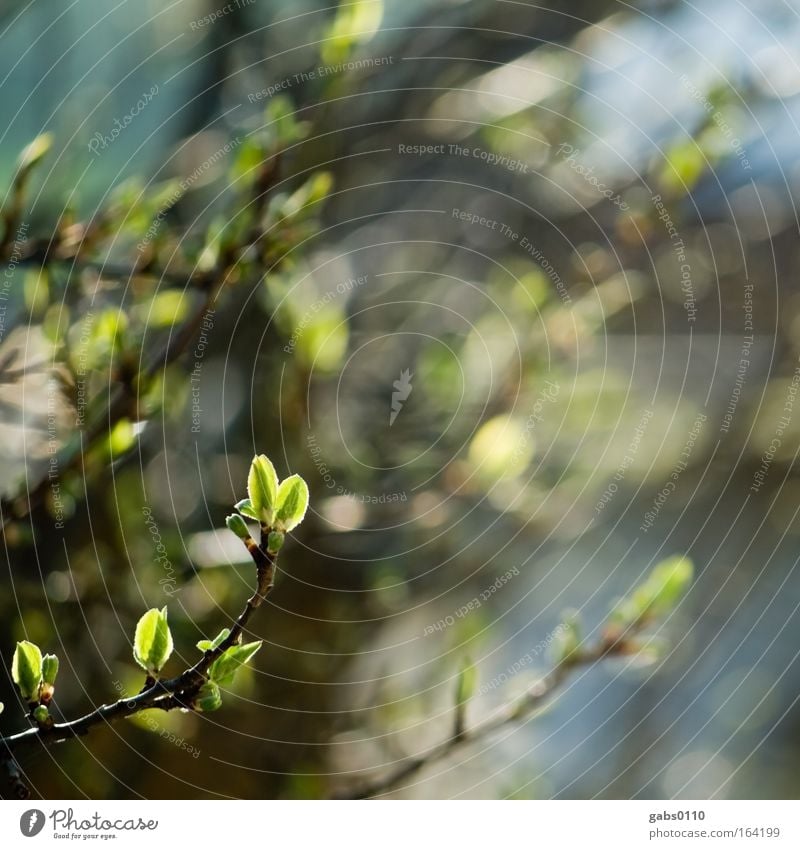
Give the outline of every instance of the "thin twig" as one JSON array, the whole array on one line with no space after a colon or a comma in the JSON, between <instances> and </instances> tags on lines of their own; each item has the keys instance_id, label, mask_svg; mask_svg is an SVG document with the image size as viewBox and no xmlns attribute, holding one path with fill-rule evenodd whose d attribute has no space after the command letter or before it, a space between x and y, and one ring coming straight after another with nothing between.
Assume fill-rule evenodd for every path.
<instances>
[{"instance_id":1,"label":"thin twig","mask_svg":"<svg viewBox=\"0 0 800 849\"><path fill-rule=\"evenodd\" d=\"M628 640L632 632L621 639L605 635L596 647L577 652L554 667L549 673L529 687L524 695L503 706L484 720L469 728L461 728L422 755L405 760L386 775L364 783L353 791L334 794L337 799L365 799L374 798L396 790L406 781L424 769L469 744L478 742L524 718L549 699L577 667L591 665L607 657L628 654L630 650Z\"/></svg>"},{"instance_id":2,"label":"thin twig","mask_svg":"<svg viewBox=\"0 0 800 849\"><path fill-rule=\"evenodd\" d=\"M210 665L227 650L237 644L253 614L273 588L277 555L267 552L267 534L262 532L261 544L257 545L250 537L245 543L257 567L257 586L225 639L215 648L207 651L196 664L172 679L148 681L148 686L135 696L121 699L109 705L102 705L91 712L75 720L51 724L43 723L21 732L0 738L0 759L10 779L21 784L16 759L19 752L37 745L48 746L87 734L95 726L110 723L122 718L129 717L147 709L159 709L167 711L177 708L191 709L193 700L206 680Z\"/></svg>"}]
</instances>

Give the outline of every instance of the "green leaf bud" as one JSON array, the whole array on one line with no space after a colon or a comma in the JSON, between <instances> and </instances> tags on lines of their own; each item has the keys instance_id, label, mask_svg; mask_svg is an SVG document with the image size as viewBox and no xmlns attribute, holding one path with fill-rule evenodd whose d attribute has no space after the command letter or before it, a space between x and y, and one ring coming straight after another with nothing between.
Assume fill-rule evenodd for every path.
<instances>
[{"instance_id":1,"label":"green leaf bud","mask_svg":"<svg viewBox=\"0 0 800 849\"><path fill-rule=\"evenodd\" d=\"M150 675L155 676L165 664L173 650L173 639L167 621L167 607L160 610L154 608L146 612L137 623L134 641L134 660Z\"/></svg>"},{"instance_id":2,"label":"green leaf bud","mask_svg":"<svg viewBox=\"0 0 800 849\"><path fill-rule=\"evenodd\" d=\"M19 689L22 698L27 702L36 702L39 698L39 693L42 682L42 655L39 647L28 641L22 641L17 643L12 663L12 679Z\"/></svg>"},{"instance_id":3,"label":"green leaf bud","mask_svg":"<svg viewBox=\"0 0 800 849\"><path fill-rule=\"evenodd\" d=\"M54 654L47 654L43 657L42 664L42 676L44 684L54 686L59 667L59 660Z\"/></svg>"},{"instance_id":4,"label":"green leaf bud","mask_svg":"<svg viewBox=\"0 0 800 849\"><path fill-rule=\"evenodd\" d=\"M230 514L225 520L227 527L241 539L245 540L250 537L250 533L246 523L240 514Z\"/></svg>"},{"instance_id":5,"label":"green leaf bud","mask_svg":"<svg viewBox=\"0 0 800 849\"><path fill-rule=\"evenodd\" d=\"M278 496L278 477L273 465L265 455L257 455L253 459L248 477L248 494L252 509L259 521L270 528L274 521L276 503Z\"/></svg>"},{"instance_id":6,"label":"green leaf bud","mask_svg":"<svg viewBox=\"0 0 800 849\"><path fill-rule=\"evenodd\" d=\"M208 672L209 678L214 682L226 687L232 683L235 672L243 665L249 662L262 645L261 640L229 648L210 665Z\"/></svg>"},{"instance_id":7,"label":"green leaf bud","mask_svg":"<svg viewBox=\"0 0 800 849\"><path fill-rule=\"evenodd\" d=\"M222 704L222 697L218 685L212 681L208 681L200 689L194 703L196 710L200 712L211 712L220 708Z\"/></svg>"},{"instance_id":8,"label":"green leaf bud","mask_svg":"<svg viewBox=\"0 0 800 849\"><path fill-rule=\"evenodd\" d=\"M309 502L309 492L306 482L298 475L293 475L281 482L278 490L274 524L277 531L289 532L303 521Z\"/></svg>"}]
</instances>

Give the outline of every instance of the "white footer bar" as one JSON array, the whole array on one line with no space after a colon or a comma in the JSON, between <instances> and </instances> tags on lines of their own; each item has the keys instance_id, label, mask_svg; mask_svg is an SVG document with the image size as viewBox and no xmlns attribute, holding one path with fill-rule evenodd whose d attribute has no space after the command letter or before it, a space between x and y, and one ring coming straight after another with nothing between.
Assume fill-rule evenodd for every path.
<instances>
[{"instance_id":1,"label":"white footer bar","mask_svg":"<svg viewBox=\"0 0 800 849\"><path fill-rule=\"evenodd\" d=\"M5 802L0 804L0 847L31 847L48 843L104 843L119 846L195 846L201 849L238 846L321 847L328 849L423 849L493 849L497 846L639 849L643 847L776 847L800 847L800 803L793 801L703 801L683 802L613 801L393 801L339 802L265 801L114 801Z\"/></svg>"}]
</instances>

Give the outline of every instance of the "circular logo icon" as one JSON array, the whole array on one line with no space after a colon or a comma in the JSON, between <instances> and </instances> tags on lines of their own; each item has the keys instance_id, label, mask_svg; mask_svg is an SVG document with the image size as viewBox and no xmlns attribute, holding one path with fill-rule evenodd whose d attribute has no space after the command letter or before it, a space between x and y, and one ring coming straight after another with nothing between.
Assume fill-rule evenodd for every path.
<instances>
[{"instance_id":1,"label":"circular logo icon","mask_svg":"<svg viewBox=\"0 0 800 849\"><path fill-rule=\"evenodd\" d=\"M45 821L45 815L41 810L35 809L30 809L22 814L20 821L20 829L23 835L30 837L38 835L44 827Z\"/></svg>"}]
</instances>

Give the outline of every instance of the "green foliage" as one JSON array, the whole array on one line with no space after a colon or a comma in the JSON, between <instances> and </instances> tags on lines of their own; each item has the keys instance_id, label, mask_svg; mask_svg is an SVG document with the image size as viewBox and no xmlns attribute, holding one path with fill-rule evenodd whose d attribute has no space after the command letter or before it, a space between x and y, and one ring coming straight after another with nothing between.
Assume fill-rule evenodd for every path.
<instances>
[{"instance_id":1,"label":"green foliage","mask_svg":"<svg viewBox=\"0 0 800 849\"><path fill-rule=\"evenodd\" d=\"M149 301L138 305L131 312L145 325L150 328L173 327L179 326L187 318L190 307L190 301L185 292L177 290L167 290L153 294Z\"/></svg>"},{"instance_id":2,"label":"green foliage","mask_svg":"<svg viewBox=\"0 0 800 849\"><path fill-rule=\"evenodd\" d=\"M283 543L283 536L301 523L305 515L309 501L309 492L307 484L299 475L291 475L279 484L277 474L271 461L264 455L258 455L253 458L248 477L248 490L249 498L238 502L235 507L243 516L259 521L263 528L267 528L271 531L268 537L268 549L273 555L279 551ZM226 518L227 527L243 539L248 537L245 521L239 516L233 515Z\"/></svg>"},{"instance_id":3,"label":"green foliage","mask_svg":"<svg viewBox=\"0 0 800 849\"><path fill-rule=\"evenodd\" d=\"M35 721L41 724L47 722L50 716L49 711L47 707L43 705L39 705L34 709L33 713L33 717Z\"/></svg>"},{"instance_id":4,"label":"green foliage","mask_svg":"<svg viewBox=\"0 0 800 849\"><path fill-rule=\"evenodd\" d=\"M616 631L623 632L629 629L638 627L652 619L669 613L688 588L693 579L694 571L692 561L684 556L673 556L656 566L646 580L629 595L618 603L610 615L608 624Z\"/></svg>"},{"instance_id":5,"label":"green foliage","mask_svg":"<svg viewBox=\"0 0 800 849\"><path fill-rule=\"evenodd\" d=\"M59 669L59 660L54 654L47 654L43 657L42 664L42 676L44 684L51 686L55 684L55 680Z\"/></svg>"},{"instance_id":6,"label":"green foliage","mask_svg":"<svg viewBox=\"0 0 800 849\"><path fill-rule=\"evenodd\" d=\"M205 639L200 641L196 644L198 649L204 652L213 650L219 647L230 634L230 629L226 628L221 630L217 636L213 641Z\"/></svg>"},{"instance_id":7,"label":"green foliage","mask_svg":"<svg viewBox=\"0 0 800 849\"><path fill-rule=\"evenodd\" d=\"M681 194L689 192L693 189L708 164L705 153L695 139L691 138L677 143L668 149L660 176L662 184L666 189Z\"/></svg>"},{"instance_id":8,"label":"green foliage","mask_svg":"<svg viewBox=\"0 0 800 849\"><path fill-rule=\"evenodd\" d=\"M308 506L309 498L309 491L306 483L300 476L295 474L281 482L277 495L277 502L275 514L274 526L278 531L289 532L302 522Z\"/></svg>"},{"instance_id":9,"label":"green foliage","mask_svg":"<svg viewBox=\"0 0 800 849\"><path fill-rule=\"evenodd\" d=\"M253 508L251 500L249 499L244 499L236 503L235 507L242 515L259 522L259 516Z\"/></svg>"},{"instance_id":10,"label":"green foliage","mask_svg":"<svg viewBox=\"0 0 800 849\"><path fill-rule=\"evenodd\" d=\"M295 107L291 99L285 95L278 94L272 97L267 106L264 113L264 118L269 130L273 145L279 147L287 147L306 137L310 128L309 122L297 120Z\"/></svg>"},{"instance_id":11,"label":"green foliage","mask_svg":"<svg viewBox=\"0 0 800 849\"><path fill-rule=\"evenodd\" d=\"M44 157L52 147L54 140L52 133L45 133L38 136L25 147L20 153L17 164L18 172L18 179L25 177Z\"/></svg>"},{"instance_id":12,"label":"green foliage","mask_svg":"<svg viewBox=\"0 0 800 849\"><path fill-rule=\"evenodd\" d=\"M313 212L312 207L325 199L333 188L333 176L328 172L317 172L304 183L283 202L280 208L281 216L296 222L305 218Z\"/></svg>"},{"instance_id":13,"label":"green foliage","mask_svg":"<svg viewBox=\"0 0 800 849\"><path fill-rule=\"evenodd\" d=\"M150 675L154 676L161 670L173 651L173 639L167 621L167 607L160 609L155 608L151 609L144 614L137 624L134 641L134 659Z\"/></svg>"},{"instance_id":14,"label":"green foliage","mask_svg":"<svg viewBox=\"0 0 800 849\"><path fill-rule=\"evenodd\" d=\"M347 351L349 336L349 325L341 305L328 304L310 316L304 313L297 316L295 352L303 365L312 366L321 373L333 373L340 365Z\"/></svg>"},{"instance_id":15,"label":"green foliage","mask_svg":"<svg viewBox=\"0 0 800 849\"><path fill-rule=\"evenodd\" d=\"M250 535L249 529L241 515L233 514L226 517L225 521L228 528L230 530L243 540L249 539Z\"/></svg>"},{"instance_id":16,"label":"green foliage","mask_svg":"<svg viewBox=\"0 0 800 849\"><path fill-rule=\"evenodd\" d=\"M28 641L22 641L17 643L12 663L12 679L17 686L23 699L28 703L38 701L42 680L42 655L38 646Z\"/></svg>"},{"instance_id":17,"label":"green foliage","mask_svg":"<svg viewBox=\"0 0 800 849\"><path fill-rule=\"evenodd\" d=\"M486 422L477 430L469 446L468 457L469 466L484 484L490 485L500 480L516 477L523 473L533 459L535 446L533 435L530 431L525 429L523 422L511 416L499 415Z\"/></svg>"},{"instance_id":18,"label":"green foliage","mask_svg":"<svg viewBox=\"0 0 800 849\"><path fill-rule=\"evenodd\" d=\"M333 21L326 33L322 45L321 56L324 63L333 64L345 61L357 45L369 40L379 27L383 16L383 3L378 0L357 0L342 4L338 7Z\"/></svg>"},{"instance_id":19,"label":"green foliage","mask_svg":"<svg viewBox=\"0 0 800 849\"><path fill-rule=\"evenodd\" d=\"M253 459L248 477L248 494L252 509L258 519L263 525L270 527L274 524L276 503L278 496L278 477L272 462L264 455L257 455Z\"/></svg>"},{"instance_id":20,"label":"green foliage","mask_svg":"<svg viewBox=\"0 0 800 849\"><path fill-rule=\"evenodd\" d=\"M233 646L227 650L210 665L208 674L211 681L221 686L228 686L233 682L234 676L239 667L249 662L262 645L262 641L255 641L248 644Z\"/></svg>"},{"instance_id":21,"label":"green foliage","mask_svg":"<svg viewBox=\"0 0 800 849\"><path fill-rule=\"evenodd\" d=\"M194 703L195 710L199 712L211 712L220 708L222 704L222 699L220 690L218 685L212 681L207 681L200 689Z\"/></svg>"}]
</instances>

